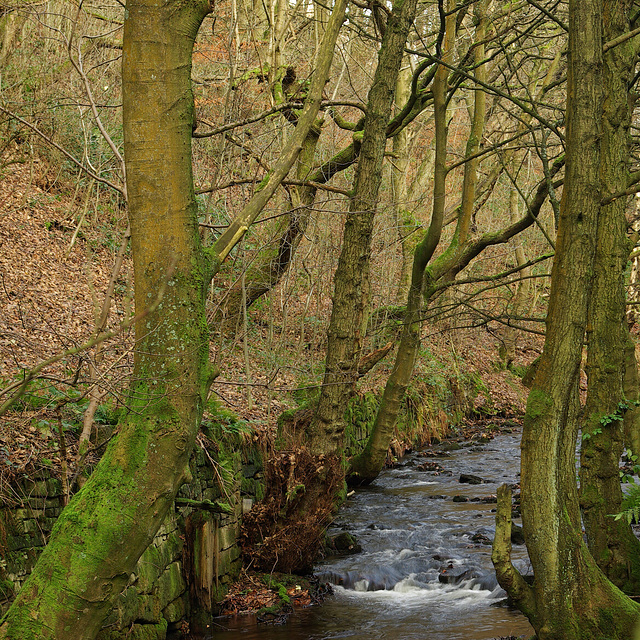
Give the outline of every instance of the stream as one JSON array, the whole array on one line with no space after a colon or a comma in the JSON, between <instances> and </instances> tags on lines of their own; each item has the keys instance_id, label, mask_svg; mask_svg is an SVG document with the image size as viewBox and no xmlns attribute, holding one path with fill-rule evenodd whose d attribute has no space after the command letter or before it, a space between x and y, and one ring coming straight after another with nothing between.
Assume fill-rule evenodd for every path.
<instances>
[{"instance_id":1,"label":"stream","mask_svg":"<svg viewBox=\"0 0 640 640\"><path fill-rule=\"evenodd\" d=\"M323 605L296 611L285 626L256 625L253 618L221 619L209 640L322 640L338 639L451 640L485 640L509 636L531 635L533 631L524 617L504 604L505 594L497 584L490 560L491 547L487 544L494 536L495 503L481 501L495 494L500 483L518 483L520 432L501 434L488 443L472 445L434 457L424 457L419 452L406 455L395 468L384 471L372 485L353 494L341 508L331 534L349 531L363 547L359 554L328 558L316 567L315 574L334 585L334 595L328 597ZM513 562L525 574L529 564L524 546L513 545ZM466 484L459 481L461 474L472 474L483 479L483 484ZM420 470L440 465L442 472Z\"/></svg>"}]
</instances>

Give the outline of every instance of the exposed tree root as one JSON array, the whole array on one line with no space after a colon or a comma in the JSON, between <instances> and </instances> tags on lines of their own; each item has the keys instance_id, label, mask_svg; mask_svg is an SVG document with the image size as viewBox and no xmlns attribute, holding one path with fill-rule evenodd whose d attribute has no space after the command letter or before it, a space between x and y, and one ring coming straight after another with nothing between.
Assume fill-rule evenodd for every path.
<instances>
[{"instance_id":1,"label":"exposed tree root","mask_svg":"<svg viewBox=\"0 0 640 640\"><path fill-rule=\"evenodd\" d=\"M265 479L268 492L263 501L257 505L244 517L241 538L241 545L247 561L252 569L290 573L307 573L311 571L321 545L326 527L331 521L344 486L344 471L340 460L336 457L314 456L304 449L281 451L271 458L265 469Z\"/></svg>"}]
</instances>

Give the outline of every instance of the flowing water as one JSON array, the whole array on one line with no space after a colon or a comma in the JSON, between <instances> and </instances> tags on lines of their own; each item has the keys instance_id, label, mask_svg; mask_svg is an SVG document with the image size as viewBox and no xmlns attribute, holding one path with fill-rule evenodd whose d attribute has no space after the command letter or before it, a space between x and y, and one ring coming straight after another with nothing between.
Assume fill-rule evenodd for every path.
<instances>
[{"instance_id":1,"label":"flowing water","mask_svg":"<svg viewBox=\"0 0 640 640\"><path fill-rule=\"evenodd\" d=\"M483 640L505 636L531 635L532 630L524 616L504 606L505 593L497 585L490 559L491 547L471 539L492 540L494 531L495 504L481 500L495 494L498 484L518 482L519 456L519 433L501 435L485 445L467 447L436 458L427 458L412 454L403 459L398 467L383 472L371 487L358 491L349 498L339 513L334 533L345 530L354 535L362 546L362 553L328 559L316 568L316 575L336 586L323 605L296 612L284 626L258 625L251 619L221 620L209 640L328 640L332 639L455 640ZM528 564L524 547L514 546L514 564L526 573ZM485 480L482 484L472 485L459 483L460 474L473 474ZM425 463L437 462L444 470L438 474L418 469ZM467 497L469 502L453 502L453 496Z\"/></svg>"}]
</instances>

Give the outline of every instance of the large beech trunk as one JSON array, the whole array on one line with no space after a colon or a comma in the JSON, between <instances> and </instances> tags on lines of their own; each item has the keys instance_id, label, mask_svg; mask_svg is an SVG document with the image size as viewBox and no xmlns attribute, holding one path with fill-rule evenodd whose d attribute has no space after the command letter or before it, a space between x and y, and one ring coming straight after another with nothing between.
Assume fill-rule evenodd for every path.
<instances>
[{"instance_id":1,"label":"large beech trunk","mask_svg":"<svg viewBox=\"0 0 640 640\"><path fill-rule=\"evenodd\" d=\"M580 406L578 392L579 375L596 252L596 239L601 200L600 163L601 120L603 111L602 0L571 0L569 26L570 49L567 106L567 165L562 198L544 349L528 400L522 443L521 501L524 533L535 576L533 587L529 587L510 563L507 536L510 521L504 512L511 507L502 490L494 549L494 561L499 582L530 619L539 640L611 640L631 637L640 614L639 606L622 594L602 573L583 541L575 471L575 447L578 434Z\"/></svg>"},{"instance_id":2,"label":"large beech trunk","mask_svg":"<svg viewBox=\"0 0 640 640\"><path fill-rule=\"evenodd\" d=\"M192 184L190 139L193 117L190 70L192 46L201 21L210 10L209 0L172 1L128 0L125 24L123 63L125 142L137 312L135 365L127 415L97 468L57 521L50 541L5 619L0 637L22 640L51 638L81 640L94 638L118 594L126 584L137 560L155 535L185 477L186 467L196 434L209 381L208 356L208 332L203 311L208 269L199 241L196 207Z\"/></svg>"}]
</instances>

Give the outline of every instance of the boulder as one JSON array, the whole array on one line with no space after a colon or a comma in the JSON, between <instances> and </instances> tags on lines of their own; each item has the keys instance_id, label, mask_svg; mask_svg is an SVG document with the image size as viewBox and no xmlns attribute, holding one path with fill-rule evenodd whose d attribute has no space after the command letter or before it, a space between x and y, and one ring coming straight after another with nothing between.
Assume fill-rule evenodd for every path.
<instances>
[{"instance_id":1,"label":"boulder","mask_svg":"<svg viewBox=\"0 0 640 640\"><path fill-rule=\"evenodd\" d=\"M484 481L481 477L469 474L461 474L459 479L459 483L463 483L475 485L484 483Z\"/></svg>"},{"instance_id":2,"label":"boulder","mask_svg":"<svg viewBox=\"0 0 640 640\"><path fill-rule=\"evenodd\" d=\"M330 548L345 554L353 554L362 552L362 548L353 535L347 532L342 532L330 538L329 543Z\"/></svg>"}]
</instances>

